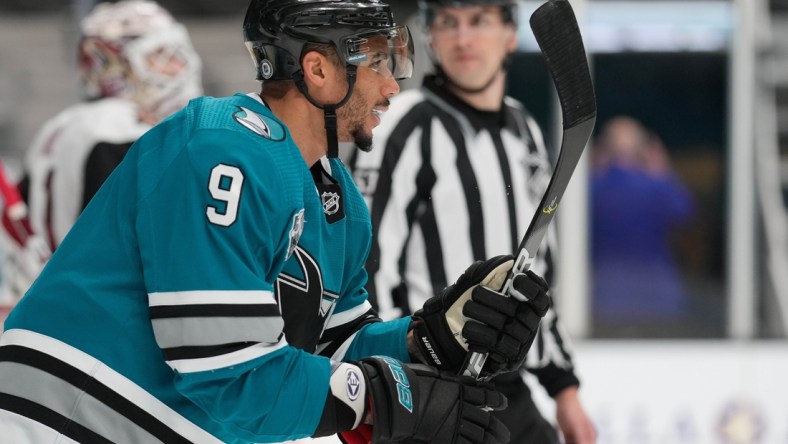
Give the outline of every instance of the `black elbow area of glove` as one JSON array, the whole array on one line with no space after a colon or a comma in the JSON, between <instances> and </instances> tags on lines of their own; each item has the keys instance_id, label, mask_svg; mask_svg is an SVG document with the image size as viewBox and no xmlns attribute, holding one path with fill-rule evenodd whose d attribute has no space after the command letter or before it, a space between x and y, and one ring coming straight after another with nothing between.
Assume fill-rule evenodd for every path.
<instances>
[{"instance_id":1,"label":"black elbow area of glove","mask_svg":"<svg viewBox=\"0 0 788 444\"><path fill-rule=\"evenodd\" d=\"M346 431L352 429L356 420L356 413L350 406L338 399L333 395L331 390L329 390L320 421L316 430L312 435L314 438L328 436Z\"/></svg>"},{"instance_id":2,"label":"black elbow area of glove","mask_svg":"<svg viewBox=\"0 0 788 444\"><path fill-rule=\"evenodd\" d=\"M418 420L417 415L417 408L414 404L414 397L418 400L418 386L411 383L417 379L412 370L399 361L387 357L377 356L370 358L366 358L358 363L366 380L372 403L374 441L387 442L406 438L411 436Z\"/></svg>"}]
</instances>

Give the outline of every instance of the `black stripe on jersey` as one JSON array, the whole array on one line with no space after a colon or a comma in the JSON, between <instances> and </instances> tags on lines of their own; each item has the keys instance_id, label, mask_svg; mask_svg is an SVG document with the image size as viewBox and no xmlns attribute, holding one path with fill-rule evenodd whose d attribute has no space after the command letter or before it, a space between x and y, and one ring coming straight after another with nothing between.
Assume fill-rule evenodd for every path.
<instances>
[{"instance_id":1,"label":"black stripe on jersey","mask_svg":"<svg viewBox=\"0 0 788 444\"><path fill-rule=\"evenodd\" d=\"M374 309L370 309L363 315L357 318L352 322L333 327L324 331L319 341L320 345L325 344L329 344L325 349L321 350L319 354L323 356L330 357L334 355L341 345L351 337L355 333L365 325L381 321Z\"/></svg>"},{"instance_id":2,"label":"black stripe on jersey","mask_svg":"<svg viewBox=\"0 0 788 444\"><path fill-rule=\"evenodd\" d=\"M495 131L491 133L500 166L501 175L504 182L509 216L509 222L511 237L512 252L516 252L519 244L515 200L511 173L509 160L505 150L501 136L499 131ZM477 256L476 259L485 259L486 255L481 257Z\"/></svg>"},{"instance_id":3,"label":"black stripe on jersey","mask_svg":"<svg viewBox=\"0 0 788 444\"><path fill-rule=\"evenodd\" d=\"M551 288L554 284L553 280L554 276L552 251L548 245L545 245L542 251L544 251L544 260L546 265L544 273L542 276Z\"/></svg>"},{"instance_id":4,"label":"black stripe on jersey","mask_svg":"<svg viewBox=\"0 0 788 444\"><path fill-rule=\"evenodd\" d=\"M54 175L53 171L50 171L47 175L45 182L46 195L45 222L47 240L52 252L56 249L58 245L54 230L54 212L53 208L54 192L52 183Z\"/></svg>"},{"instance_id":5,"label":"black stripe on jersey","mask_svg":"<svg viewBox=\"0 0 788 444\"><path fill-rule=\"evenodd\" d=\"M150 315L151 319L156 319L197 317L280 317L279 308L276 304L202 304L200 305L167 305L150 307Z\"/></svg>"},{"instance_id":6,"label":"black stripe on jersey","mask_svg":"<svg viewBox=\"0 0 788 444\"><path fill-rule=\"evenodd\" d=\"M15 345L7 345L0 348L0 361L14 362L36 368L50 374L83 391L165 443L186 444L190 442L143 409L100 382L75 367L52 356L26 347ZM53 420L52 416L41 410L28 405L31 409L31 414L37 414L42 416L24 416L47 425ZM80 432L78 424L74 424L72 429L65 430L55 429L68 436L72 433ZM105 441L82 440L73 438L79 442L103 442Z\"/></svg>"},{"instance_id":7,"label":"black stripe on jersey","mask_svg":"<svg viewBox=\"0 0 788 444\"><path fill-rule=\"evenodd\" d=\"M215 357L231 353L260 344L260 342L247 341L243 342L215 345L174 347L162 349L166 360L170 361L190 359L198 359ZM280 334L279 339L283 336Z\"/></svg>"},{"instance_id":8,"label":"black stripe on jersey","mask_svg":"<svg viewBox=\"0 0 788 444\"><path fill-rule=\"evenodd\" d=\"M104 444L113 444L113 442L93 432L85 427L46 407L31 401L11 395L0 393L0 410L5 410L33 420L46 426L77 442Z\"/></svg>"},{"instance_id":9,"label":"black stripe on jersey","mask_svg":"<svg viewBox=\"0 0 788 444\"><path fill-rule=\"evenodd\" d=\"M502 110L502 116L503 128L510 130L518 138L522 138L523 136L519 122L523 120L520 116L521 114L527 112L523 109L519 109L508 104L504 103ZM524 126L522 129L528 130L527 122L521 122ZM533 154L535 151L531 149L532 143L529 143L529 152ZM529 136L528 139L532 139Z\"/></svg>"},{"instance_id":10,"label":"black stripe on jersey","mask_svg":"<svg viewBox=\"0 0 788 444\"><path fill-rule=\"evenodd\" d=\"M432 118L428 117L428 124L424 127L421 140L421 146L422 162L421 169L417 177L420 200L423 205L422 212L418 216L422 233L424 245L431 245L425 252L430 280L433 287L433 294L436 294L447 285L445 267L443 259L444 255L441 244L434 208L434 203L431 197L431 190L437 180L434 169L432 168L431 155ZM398 295L401 299L400 307L404 313L412 313L413 311L410 306L406 282L402 282L402 289ZM399 272L400 276L405 276L407 257L406 251L401 251L400 255ZM413 218L418 207L414 207L414 215L408 214L409 221ZM432 105L432 113L437 112L437 107Z\"/></svg>"},{"instance_id":11,"label":"black stripe on jersey","mask_svg":"<svg viewBox=\"0 0 788 444\"><path fill-rule=\"evenodd\" d=\"M455 145L457 154L457 171L460 176L467 207L469 220L469 236L474 259L487 259L484 235L485 231L483 214L478 182L469 157L462 129L456 119L441 108L437 115Z\"/></svg>"},{"instance_id":12,"label":"black stripe on jersey","mask_svg":"<svg viewBox=\"0 0 788 444\"><path fill-rule=\"evenodd\" d=\"M424 240L424 245L430 245L425 250L430 278L431 283L433 287L433 294L437 294L441 290L447 286L447 279L443 257L443 253L440 242L440 231L438 227L433 205L432 201L428 201L425 205L423 214L420 215L419 222ZM407 254L402 256L406 261ZM401 275L406 276L403 272Z\"/></svg>"}]
</instances>

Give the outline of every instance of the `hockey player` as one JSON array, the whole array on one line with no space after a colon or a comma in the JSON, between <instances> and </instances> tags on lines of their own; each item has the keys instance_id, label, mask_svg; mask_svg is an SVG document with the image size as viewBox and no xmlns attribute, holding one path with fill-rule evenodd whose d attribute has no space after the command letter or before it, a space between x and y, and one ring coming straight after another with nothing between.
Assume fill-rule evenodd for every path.
<instances>
[{"instance_id":1,"label":"hockey player","mask_svg":"<svg viewBox=\"0 0 788 444\"><path fill-rule=\"evenodd\" d=\"M78 64L85 100L66 109L44 124L35 137L27 152L24 164L25 176L19 186L30 210L31 229L53 250L58 246L92 197L121 160L133 142L153 125L185 105L189 99L202 95L200 58L194 49L186 29L158 4L147 0L125 0L115 3L99 3L80 23L81 38L78 47ZM26 249L10 248L8 266L3 270L7 281L15 281L15 300L22 296L45 264L37 258L46 257Z\"/></svg>"},{"instance_id":2,"label":"hockey player","mask_svg":"<svg viewBox=\"0 0 788 444\"><path fill-rule=\"evenodd\" d=\"M551 176L541 130L519 102L505 95L507 59L517 46L517 8L514 0L422 0L419 5L435 73L426 77L421 88L410 90L397 97L375 133L376 150L369 154L357 153L354 175L371 208L374 241L368 263L369 281L368 290L383 319L401 316L417 309L470 261L515 251L531 219ZM556 419L567 443L594 443L596 433L577 396L579 382L574 372L571 351L553 310L543 320L539 339L522 371L532 372L556 402ZM510 399L508 409L495 413L510 428L512 443L554 444L559 439L555 430L541 415L531 398L530 390L518 373L512 373L495 379L496 387ZM551 233L532 268L551 281L553 274L553 258L556 253L555 236Z\"/></svg>"},{"instance_id":3,"label":"hockey player","mask_svg":"<svg viewBox=\"0 0 788 444\"><path fill-rule=\"evenodd\" d=\"M99 3L80 23L81 38L78 48L78 64L85 101L68 108L46 123L38 133L28 151L25 162L29 182L28 201L31 210L34 230L46 234L53 250L58 246L83 209L123 157L133 142L153 125L187 104L188 100L201 95L201 61L190 40L186 28L155 2L144 0L123 0L116 3Z\"/></svg>"},{"instance_id":4,"label":"hockey player","mask_svg":"<svg viewBox=\"0 0 788 444\"><path fill-rule=\"evenodd\" d=\"M469 349L491 354L482 374L494 375L520 366L549 303L546 284L535 275L517 274L512 299L478 284L490 281L494 288L511 268L511 257L473 263L457 281L429 300L420 315L381 323L367 300L365 263L371 240L370 217L360 193L336 155L338 140L369 147L372 130L399 88L395 80L411 75L413 49L407 27L395 25L389 6L377 0L252 0L244 22L244 36L263 87L261 93L197 99L143 135L93 198L30 290L9 316L0 343L0 436L11 442L245 443L270 442L341 433L347 442L507 443L508 431L489 411L505 407L506 399L482 382L456 376ZM444 373L420 363L437 361Z\"/></svg>"}]
</instances>

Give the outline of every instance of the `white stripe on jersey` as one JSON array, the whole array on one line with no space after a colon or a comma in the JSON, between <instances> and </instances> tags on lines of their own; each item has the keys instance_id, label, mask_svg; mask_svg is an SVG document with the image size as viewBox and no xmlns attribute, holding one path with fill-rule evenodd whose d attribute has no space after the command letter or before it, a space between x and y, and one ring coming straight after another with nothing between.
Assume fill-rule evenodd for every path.
<instances>
[{"instance_id":1,"label":"white stripe on jersey","mask_svg":"<svg viewBox=\"0 0 788 444\"><path fill-rule=\"evenodd\" d=\"M166 306L216 304L258 305L261 304L277 304L272 291L222 291L190 291L168 292L159 292L149 293L149 307Z\"/></svg>"},{"instance_id":2,"label":"white stripe on jersey","mask_svg":"<svg viewBox=\"0 0 788 444\"><path fill-rule=\"evenodd\" d=\"M242 364L274 352L288 345L283 335L281 340L274 344L268 344L260 343L243 349L213 357L205 358L194 358L179 360L166 361L169 366L181 373L189 373L215 370L236 365Z\"/></svg>"},{"instance_id":3,"label":"white stripe on jersey","mask_svg":"<svg viewBox=\"0 0 788 444\"><path fill-rule=\"evenodd\" d=\"M40 423L23 416L4 410L0 409L0 431L2 431L2 436L3 442L12 443L47 443L70 444L79 444L79 443Z\"/></svg>"},{"instance_id":4,"label":"white stripe on jersey","mask_svg":"<svg viewBox=\"0 0 788 444\"><path fill-rule=\"evenodd\" d=\"M93 357L56 339L31 331L19 329L13 329L5 332L0 337L0 346L11 345L17 345L30 348L50 355L82 371L121 395L160 420L175 431L193 442L221 444L220 440L183 417L146 391L130 380ZM45 441L12 441L16 442L47 442Z\"/></svg>"},{"instance_id":5,"label":"white stripe on jersey","mask_svg":"<svg viewBox=\"0 0 788 444\"><path fill-rule=\"evenodd\" d=\"M355 320L362 316L373 308L371 305L366 299L362 304L356 306L348 310L341 312L332 314L327 324L326 330L346 324Z\"/></svg>"},{"instance_id":6,"label":"white stripe on jersey","mask_svg":"<svg viewBox=\"0 0 788 444\"><path fill-rule=\"evenodd\" d=\"M437 119L433 119L431 140L433 169L438 177L432 191L433 196L441 196L431 200L435 210L435 216L438 227L443 255L445 274L444 278L446 282L452 282L475 260L469 242L463 241L469 237L470 223L469 215L465 210L467 206L462 183L464 179L460 175L458 169L445 167L445 165L455 165L457 160L457 152L453 142L446 129ZM402 168L413 169L413 165L408 165L401 161ZM420 307L424 300L419 303L415 300L411 305L415 307Z\"/></svg>"},{"instance_id":7,"label":"white stripe on jersey","mask_svg":"<svg viewBox=\"0 0 788 444\"><path fill-rule=\"evenodd\" d=\"M352 344L356 337L358 332L351 335L335 352L330 358L335 361L343 361L351 344ZM322 349L317 352L320 353Z\"/></svg>"},{"instance_id":8,"label":"white stripe on jersey","mask_svg":"<svg viewBox=\"0 0 788 444\"><path fill-rule=\"evenodd\" d=\"M393 181L401 185L391 190L390 201L399 202L393 208L388 205L380 220L377 241L380 246L381 259L379 271L373 276L376 288L395 288L399 283L398 271L397 266L399 254L403 247L408 229L408 224L404 212L397 210L412 200L416 192L416 176L418 172L418 168L400 168L399 165L418 165L422 163L419 141L422 136L420 131L415 131L408 138L405 149L400 156L397 169L392 172ZM394 308L389 298L383 298L379 300L381 312L387 312Z\"/></svg>"},{"instance_id":9,"label":"white stripe on jersey","mask_svg":"<svg viewBox=\"0 0 788 444\"><path fill-rule=\"evenodd\" d=\"M485 243L488 258L492 256L491 252L508 252L512 251L511 242L512 235L508 216L509 213L508 198L512 192L515 197L528 195L525 193L507 190L503 174L498 173L501 169L495 146L489 131L483 129L473 139L468 141L467 150L475 176L478 180L479 191L482 197L481 202L483 214ZM517 147L509 147L507 154L511 162L519 155L523 155L522 144ZM466 262L463 268L457 272L450 274L449 278L455 278L464 271L470 262ZM521 176L517 174L509 174L514 178ZM523 190L528 189L524 187L517 190Z\"/></svg>"}]
</instances>

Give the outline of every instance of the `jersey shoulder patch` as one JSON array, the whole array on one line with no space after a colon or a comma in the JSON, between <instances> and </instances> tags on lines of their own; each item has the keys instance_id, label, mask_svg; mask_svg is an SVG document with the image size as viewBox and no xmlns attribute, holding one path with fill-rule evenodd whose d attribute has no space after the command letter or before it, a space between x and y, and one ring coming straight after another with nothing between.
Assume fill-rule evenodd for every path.
<instances>
[{"instance_id":1,"label":"jersey shoulder patch","mask_svg":"<svg viewBox=\"0 0 788 444\"><path fill-rule=\"evenodd\" d=\"M238 106L238 110L233 115L233 119L244 127L256 134L267 139L278 142L284 140L286 135L283 125L276 120L265 115L259 114L243 106Z\"/></svg>"}]
</instances>

